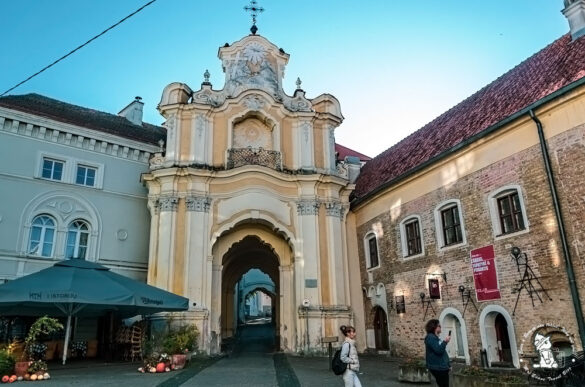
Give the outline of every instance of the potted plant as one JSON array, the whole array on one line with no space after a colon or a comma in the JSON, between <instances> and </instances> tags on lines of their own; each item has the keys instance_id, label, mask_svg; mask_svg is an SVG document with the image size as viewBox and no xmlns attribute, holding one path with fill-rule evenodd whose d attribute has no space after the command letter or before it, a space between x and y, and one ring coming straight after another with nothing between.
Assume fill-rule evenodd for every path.
<instances>
[{"instance_id":1,"label":"potted plant","mask_svg":"<svg viewBox=\"0 0 585 387\"><path fill-rule=\"evenodd\" d=\"M8 374L12 375L15 365L15 360L13 355L7 350L0 350L0 375L8 375Z\"/></svg>"},{"instance_id":2,"label":"potted plant","mask_svg":"<svg viewBox=\"0 0 585 387\"><path fill-rule=\"evenodd\" d=\"M408 359L400 365L399 368L398 380L403 381L415 383L430 383L431 381L429 372L424 361L419 359Z\"/></svg>"},{"instance_id":3,"label":"potted plant","mask_svg":"<svg viewBox=\"0 0 585 387\"><path fill-rule=\"evenodd\" d=\"M15 374L18 376L23 376L27 373L33 361L40 360L40 361L44 360L45 352L47 348L46 344L42 344L37 341L43 336L49 335L63 329L63 325L56 319L44 316L37 319L32 325L24 342L24 350L21 359L15 365Z\"/></svg>"},{"instance_id":4,"label":"potted plant","mask_svg":"<svg viewBox=\"0 0 585 387\"><path fill-rule=\"evenodd\" d=\"M163 348L166 353L172 354L172 365L173 369L182 369L186 362L187 357L186 355L196 349L198 335L198 331L195 325L191 324L187 325L184 325L178 328L171 329L164 339Z\"/></svg>"}]
</instances>

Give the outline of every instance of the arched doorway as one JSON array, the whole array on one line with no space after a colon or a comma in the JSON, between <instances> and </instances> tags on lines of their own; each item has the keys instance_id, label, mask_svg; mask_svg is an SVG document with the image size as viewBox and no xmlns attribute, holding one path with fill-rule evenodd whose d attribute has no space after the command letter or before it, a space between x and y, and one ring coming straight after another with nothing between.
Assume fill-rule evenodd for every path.
<instances>
[{"instance_id":1,"label":"arched doorway","mask_svg":"<svg viewBox=\"0 0 585 387\"><path fill-rule=\"evenodd\" d=\"M442 324L442 331L447 334L451 331L451 345L447 346L447 353L451 359L465 359L465 352L463 340L463 333L461 323L459 319L455 315L451 314L447 314L444 318Z\"/></svg>"},{"instance_id":2,"label":"arched doorway","mask_svg":"<svg viewBox=\"0 0 585 387\"><path fill-rule=\"evenodd\" d=\"M278 258L270 246L255 236L247 236L232 246L223 257L221 313L221 336L225 343L239 334L238 329L243 326L237 325L239 308L237 301L238 297L238 284L250 269L256 269L267 275L271 279L277 294L279 290L279 265ZM266 326L253 329L256 338L266 341L267 351L271 345L277 349L279 341L277 337L276 327L280 316L278 312L274 316L275 324L265 324ZM275 309L278 310L279 299L275 299Z\"/></svg>"},{"instance_id":3,"label":"arched doorway","mask_svg":"<svg viewBox=\"0 0 585 387\"><path fill-rule=\"evenodd\" d=\"M483 347L487 351L488 362L490 366L505 367L519 367L519 362L514 329L512 319L505 309L497 305L488 305L482 312L480 318L480 330Z\"/></svg>"},{"instance_id":4,"label":"arched doorway","mask_svg":"<svg viewBox=\"0 0 585 387\"><path fill-rule=\"evenodd\" d=\"M374 324L375 342L375 346L377 350L389 350L389 342L388 325L387 316L384 310L381 307L377 306L374 309Z\"/></svg>"}]
</instances>

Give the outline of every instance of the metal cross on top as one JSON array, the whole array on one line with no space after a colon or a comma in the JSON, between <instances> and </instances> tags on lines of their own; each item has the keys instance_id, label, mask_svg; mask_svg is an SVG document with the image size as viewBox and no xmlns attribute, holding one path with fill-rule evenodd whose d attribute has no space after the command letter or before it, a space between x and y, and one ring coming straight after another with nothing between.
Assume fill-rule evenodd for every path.
<instances>
[{"instance_id":1,"label":"metal cross on top","mask_svg":"<svg viewBox=\"0 0 585 387\"><path fill-rule=\"evenodd\" d=\"M245 6L244 9L247 12L249 12L252 18L252 27L250 28L251 32L255 35L258 29L256 25L256 19L259 13L263 13L264 9L263 7L259 6L256 0L250 0L250 4L249 6Z\"/></svg>"}]
</instances>

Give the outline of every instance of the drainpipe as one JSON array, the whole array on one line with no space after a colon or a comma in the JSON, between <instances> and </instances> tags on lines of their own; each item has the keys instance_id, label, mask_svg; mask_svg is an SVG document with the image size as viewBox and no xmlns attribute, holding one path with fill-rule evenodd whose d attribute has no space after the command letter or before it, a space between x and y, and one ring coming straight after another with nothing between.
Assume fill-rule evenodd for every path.
<instances>
[{"instance_id":1,"label":"drainpipe","mask_svg":"<svg viewBox=\"0 0 585 387\"><path fill-rule=\"evenodd\" d=\"M532 109L528 111L531 119L536 123L542 155L544 161L547 178L555 212L556 219L561 240L564 260L567 274L574 308L582 347L585 351L585 323L583 317L583 312L575 277L572 260L571 253L568 242L561 210L561 205L559 201L552 168L541 121L537 118Z\"/></svg>"}]
</instances>

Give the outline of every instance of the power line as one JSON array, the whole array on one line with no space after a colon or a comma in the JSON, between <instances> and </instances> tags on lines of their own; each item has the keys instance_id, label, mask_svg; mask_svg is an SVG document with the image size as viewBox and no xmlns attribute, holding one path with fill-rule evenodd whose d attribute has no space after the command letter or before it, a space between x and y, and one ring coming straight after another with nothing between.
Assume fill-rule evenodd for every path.
<instances>
[{"instance_id":1,"label":"power line","mask_svg":"<svg viewBox=\"0 0 585 387\"><path fill-rule=\"evenodd\" d=\"M1 97L25 83L48 69L82 48L106 33L116 27L142 10L153 3L158 0L151 0L133 12L100 33L79 46L53 62L40 70L19 83L2 93L0 96Z\"/></svg>"}]
</instances>

